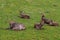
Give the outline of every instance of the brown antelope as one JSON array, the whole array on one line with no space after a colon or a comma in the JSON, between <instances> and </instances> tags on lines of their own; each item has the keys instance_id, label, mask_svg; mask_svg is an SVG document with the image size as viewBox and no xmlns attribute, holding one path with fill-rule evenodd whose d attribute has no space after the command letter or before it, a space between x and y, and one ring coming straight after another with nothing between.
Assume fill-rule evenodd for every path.
<instances>
[{"instance_id":1,"label":"brown antelope","mask_svg":"<svg viewBox=\"0 0 60 40\"><path fill-rule=\"evenodd\" d=\"M25 15L23 11L20 11L20 17L26 19L30 19L30 16L26 14Z\"/></svg>"},{"instance_id":2,"label":"brown antelope","mask_svg":"<svg viewBox=\"0 0 60 40\"><path fill-rule=\"evenodd\" d=\"M56 22L55 22L52 20L45 18L45 15L43 14L41 19L45 21L43 22L51 26L57 26L60 25Z\"/></svg>"},{"instance_id":3,"label":"brown antelope","mask_svg":"<svg viewBox=\"0 0 60 40\"><path fill-rule=\"evenodd\" d=\"M24 30L25 29L25 25L21 23L17 23L12 21L8 24L10 24L10 29L15 30Z\"/></svg>"},{"instance_id":4,"label":"brown antelope","mask_svg":"<svg viewBox=\"0 0 60 40\"><path fill-rule=\"evenodd\" d=\"M36 23L34 26L34 28L38 29L42 29L43 24L44 26L44 23L43 19L40 23Z\"/></svg>"}]
</instances>

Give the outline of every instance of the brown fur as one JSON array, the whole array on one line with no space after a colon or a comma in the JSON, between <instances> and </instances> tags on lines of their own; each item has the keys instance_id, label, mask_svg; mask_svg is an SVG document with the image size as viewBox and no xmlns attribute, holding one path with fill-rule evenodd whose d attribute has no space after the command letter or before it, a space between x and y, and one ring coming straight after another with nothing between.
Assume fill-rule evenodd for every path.
<instances>
[{"instance_id":1,"label":"brown fur","mask_svg":"<svg viewBox=\"0 0 60 40\"><path fill-rule=\"evenodd\" d=\"M26 19L30 19L30 16L26 14L23 14L25 13L21 11L20 13L20 17Z\"/></svg>"},{"instance_id":2,"label":"brown fur","mask_svg":"<svg viewBox=\"0 0 60 40\"><path fill-rule=\"evenodd\" d=\"M45 21L43 22L51 26L57 26L60 25L56 22L55 22L52 20L45 18L45 15L43 14L41 19Z\"/></svg>"},{"instance_id":3,"label":"brown fur","mask_svg":"<svg viewBox=\"0 0 60 40\"><path fill-rule=\"evenodd\" d=\"M49 25L52 26L58 26L60 25L56 22L50 22Z\"/></svg>"},{"instance_id":4,"label":"brown fur","mask_svg":"<svg viewBox=\"0 0 60 40\"><path fill-rule=\"evenodd\" d=\"M12 29L15 25L16 23L14 21L10 21L9 26L10 24L10 29Z\"/></svg>"},{"instance_id":5,"label":"brown fur","mask_svg":"<svg viewBox=\"0 0 60 40\"><path fill-rule=\"evenodd\" d=\"M42 29L43 24L44 26L44 21L39 22L41 23L36 23L34 26L34 28L38 29Z\"/></svg>"},{"instance_id":6,"label":"brown fur","mask_svg":"<svg viewBox=\"0 0 60 40\"><path fill-rule=\"evenodd\" d=\"M12 21L8 24L10 24L10 28L8 29L17 30L24 30L25 29L25 25L21 23L17 23Z\"/></svg>"},{"instance_id":7,"label":"brown fur","mask_svg":"<svg viewBox=\"0 0 60 40\"><path fill-rule=\"evenodd\" d=\"M21 23L17 23L13 29L14 30L25 30L25 25L24 25Z\"/></svg>"}]
</instances>

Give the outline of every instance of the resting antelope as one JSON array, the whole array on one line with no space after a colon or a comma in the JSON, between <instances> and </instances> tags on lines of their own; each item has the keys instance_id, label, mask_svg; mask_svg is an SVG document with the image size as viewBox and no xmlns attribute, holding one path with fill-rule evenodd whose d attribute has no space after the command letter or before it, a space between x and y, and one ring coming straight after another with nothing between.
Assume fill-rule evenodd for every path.
<instances>
[{"instance_id":1,"label":"resting antelope","mask_svg":"<svg viewBox=\"0 0 60 40\"><path fill-rule=\"evenodd\" d=\"M17 23L13 21L12 21L8 24L10 24L10 28L8 29L17 30L24 30L25 29L25 25L21 23Z\"/></svg>"},{"instance_id":2,"label":"resting antelope","mask_svg":"<svg viewBox=\"0 0 60 40\"><path fill-rule=\"evenodd\" d=\"M39 29L43 29L42 26L43 28L44 22L42 19L40 23L38 23L34 24L34 28Z\"/></svg>"},{"instance_id":3,"label":"resting antelope","mask_svg":"<svg viewBox=\"0 0 60 40\"><path fill-rule=\"evenodd\" d=\"M45 23L51 26L56 26L60 25L56 22L52 20L45 18L45 17L44 13L42 16L42 20L44 20L44 24Z\"/></svg>"},{"instance_id":4,"label":"resting antelope","mask_svg":"<svg viewBox=\"0 0 60 40\"><path fill-rule=\"evenodd\" d=\"M20 11L20 17L26 19L30 19L30 16L26 14L22 11Z\"/></svg>"}]
</instances>

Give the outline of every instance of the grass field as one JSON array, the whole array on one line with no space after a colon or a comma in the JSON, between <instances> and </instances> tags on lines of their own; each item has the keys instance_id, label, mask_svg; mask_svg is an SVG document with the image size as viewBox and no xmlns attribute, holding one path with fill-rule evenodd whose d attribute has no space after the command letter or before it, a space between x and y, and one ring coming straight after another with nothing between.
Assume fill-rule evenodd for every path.
<instances>
[{"instance_id":1,"label":"grass field","mask_svg":"<svg viewBox=\"0 0 60 40\"><path fill-rule=\"evenodd\" d=\"M37 30L33 28L35 22L36 23L40 22L41 15L41 11L43 13L45 13L46 17L55 21L59 23L60 25L60 0L0 0L0 40L60 40L60 26L54 27L46 25L43 26L44 30ZM13 20L19 23L21 23L25 24L26 28L26 30L22 31L18 31L8 30L4 30L9 27L9 24L8 24L10 20ZM27 19L29 20L25 19L22 19L18 17L19 15L19 11L22 10L25 12L25 13L30 15L31 17L31 19Z\"/></svg>"}]
</instances>

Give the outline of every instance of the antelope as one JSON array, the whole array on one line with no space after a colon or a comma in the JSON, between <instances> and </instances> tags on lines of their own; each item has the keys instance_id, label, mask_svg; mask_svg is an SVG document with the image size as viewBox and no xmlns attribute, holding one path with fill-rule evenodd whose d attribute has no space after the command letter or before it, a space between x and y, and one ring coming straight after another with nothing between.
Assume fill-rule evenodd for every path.
<instances>
[{"instance_id":1,"label":"antelope","mask_svg":"<svg viewBox=\"0 0 60 40\"><path fill-rule=\"evenodd\" d=\"M45 18L45 15L43 14L41 19L44 20L44 23L49 25L52 26L57 26L60 25L56 22L55 22L52 20Z\"/></svg>"},{"instance_id":2,"label":"antelope","mask_svg":"<svg viewBox=\"0 0 60 40\"><path fill-rule=\"evenodd\" d=\"M21 23L17 23L13 21L12 21L9 23L10 27L9 29L16 30L24 30L25 29L25 25Z\"/></svg>"},{"instance_id":3,"label":"antelope","mask_svg":"<svg viewBox=\"0 0 60 40\"><path fill-rule=\"evenodd\" d=\"M42 19L40 23L38 23L34 24L34 28L42 30L40 29L44 29L42 28L44 24L44 21Z\"/></svg>"},{"instance_id":4,"label":"antelope","mask_svg":"<svg viewBox=\"0 0 60 40\"><path fill-rule=\"evenodd\" d=\"M26 14L25 15L23 11L20 11L20 17L26 19L30 19L30 16Z\"/></svg>"}]
</instances>

